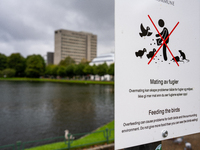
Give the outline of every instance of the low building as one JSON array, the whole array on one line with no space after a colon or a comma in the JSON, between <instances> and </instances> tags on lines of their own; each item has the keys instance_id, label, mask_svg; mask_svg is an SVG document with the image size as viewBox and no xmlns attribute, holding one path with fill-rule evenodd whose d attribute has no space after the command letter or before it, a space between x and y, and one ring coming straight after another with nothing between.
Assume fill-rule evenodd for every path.
<instances>
[{"instance_id":1,"label":"low building","mask_svg":"<svg viewBox=\"0 0 200 150\"><path fill-rule=\"evenodd\" d=\"M114 63L114 53L107 53L109 54L104 54L100 55L92 60L90 63L90 65L95 65L93 64L97 65L105 63L109 66L109 65Z\"/></svg>"}]
</instances>

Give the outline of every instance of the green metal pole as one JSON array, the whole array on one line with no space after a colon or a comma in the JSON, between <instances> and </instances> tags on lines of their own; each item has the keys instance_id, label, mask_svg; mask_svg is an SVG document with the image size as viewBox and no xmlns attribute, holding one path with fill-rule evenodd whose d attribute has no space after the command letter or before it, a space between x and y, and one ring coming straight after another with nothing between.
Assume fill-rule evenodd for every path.
<instances>
[{"instance_id":1,"label":"green metal pole","mask_svg":"<svg viewBox=\"0 0 200 150\"><path fill-rule=\"evenodd\" d=\"M17 150L20 150L21 148L21 141L17 141L16 143L17 147Z\"/></svg>"},{"instance_id":2,"label":"green metal pole","mask_svg":"<svg viewBox=\"0 0 200 150\"><path fill-rule=\"evenodd\" d=\"M107 145L109 142L109 137L108 132L108 128L106 128L106 135Z\"/></svg>"},{"instance_id":3,"label":"green metal pole","mask_svg":"<svg viewBox=\"0 0 200 150\"><path fill-rule=\"evenodd\" d=\"M70 134L68 134L68 149L70 150Z\"/></svg>"}]
</instances>

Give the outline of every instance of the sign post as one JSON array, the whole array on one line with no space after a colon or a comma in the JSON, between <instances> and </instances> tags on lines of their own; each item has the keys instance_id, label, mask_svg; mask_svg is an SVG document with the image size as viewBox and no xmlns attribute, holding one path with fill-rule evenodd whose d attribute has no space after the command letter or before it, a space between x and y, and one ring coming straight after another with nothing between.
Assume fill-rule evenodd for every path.
<instances>
[{"instance_id":1,"label":"sign post","mask_svg":"<svg viewBox=\"0 0 200 150\"><path fill-rule=\"evenodd\" d=\"M186 135L197 133L200 131L200 124L199 120L200 112L200 0L194 0L193 1L185 0L115 0L115 149L120 149L155 142Z\"/></svg>"}]
</instances>

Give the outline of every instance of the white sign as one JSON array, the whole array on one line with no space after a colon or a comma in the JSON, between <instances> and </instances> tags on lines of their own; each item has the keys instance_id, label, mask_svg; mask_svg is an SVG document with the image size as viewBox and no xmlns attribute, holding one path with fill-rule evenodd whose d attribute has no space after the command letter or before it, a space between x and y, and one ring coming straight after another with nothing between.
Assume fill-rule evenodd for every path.
<instances>
[{"instance_id":1,"label":"white sign","mask_svg":"<svg viewBox=\"0 0 200 150\"><path fill-rule=\"evenodd\" d=\"M200 116L200 8L200 0L115 0L115 90L115 149L119 149L167 139L199 132L200 128L199 116Z\"/></svg>"}]
</instances>

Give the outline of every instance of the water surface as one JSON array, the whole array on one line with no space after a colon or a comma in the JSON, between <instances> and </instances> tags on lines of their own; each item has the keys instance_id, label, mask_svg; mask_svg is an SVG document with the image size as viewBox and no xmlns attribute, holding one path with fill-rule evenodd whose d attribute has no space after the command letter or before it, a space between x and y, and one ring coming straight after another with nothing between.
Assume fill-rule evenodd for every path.
<instances>
[{"instance_id":1,"label":"water surface","mask_svg":"<svg viewBox=\"0 0 200 150\"><path fill-rule=\"evenodd\" d=\"M64 135L64 130L68 129L72 133L77 133L90 132L114 119L114 85L103 85L81 84L58 83L42 82L26 82L0 81L0 145L12 144L19 140L23 142L27 141L60 136Z\"/></svg>"}]
</instances>

